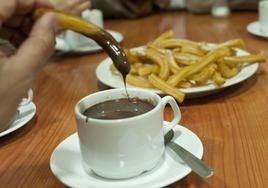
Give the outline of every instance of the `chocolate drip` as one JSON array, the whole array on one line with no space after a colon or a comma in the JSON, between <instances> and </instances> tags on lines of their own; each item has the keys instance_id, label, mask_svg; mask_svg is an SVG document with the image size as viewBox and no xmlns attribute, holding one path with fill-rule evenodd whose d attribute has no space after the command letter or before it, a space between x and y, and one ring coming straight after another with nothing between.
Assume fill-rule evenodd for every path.
<instances>
[{"instance_id":1,"label":"chocolate drip","mask_svg":"<svg viewBox=\"0 0 268 188\"><path fill-rule=\"evenodd\" d=\"M113 63L117 69L122 75L125 84L127 74L128 74L130 70L130 66L127 59L126 55L115 39L107 32L102 30L98 31L100 32L93 33L91 36L84 34L84 35L89 37L96 41L108 54L112 60L113 62Z\"/></svg>"}]
</instances>

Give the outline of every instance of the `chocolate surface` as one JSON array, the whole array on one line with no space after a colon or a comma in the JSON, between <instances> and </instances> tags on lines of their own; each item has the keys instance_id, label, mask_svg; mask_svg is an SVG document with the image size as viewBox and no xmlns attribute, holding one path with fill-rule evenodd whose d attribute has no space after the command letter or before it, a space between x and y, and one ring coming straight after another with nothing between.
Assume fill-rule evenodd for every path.
<instances>
[{"instance_id":1,"label":"chocolate surface","mask_svg":"<svg viewBox=\"0 0 268 188\"><path fill-rule=\"evenodd\" d=\"M96 104L92 106L85 110L84 115L90 118L101 119L119 119L131 117L146 113L154 108L154 105L150 102L145 100L134 98L129 99L125 98L120 99L112 100L111 100Z\"/></svg>"}]
</instances>

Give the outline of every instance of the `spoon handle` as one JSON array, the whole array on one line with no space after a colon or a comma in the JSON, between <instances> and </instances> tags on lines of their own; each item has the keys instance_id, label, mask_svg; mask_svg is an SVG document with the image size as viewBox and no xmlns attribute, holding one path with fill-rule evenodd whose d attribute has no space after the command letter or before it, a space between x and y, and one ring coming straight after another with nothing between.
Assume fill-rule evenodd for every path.
<instances>
[{"instance_id":1,"label":"spoon handle","mask_svg":"<svg viewBox=\"0 0 268 188\"><path fill-rule=\"evenodd\" d=\"M171 141L167 144L175 153L179 155L184 162L196 173L202 177L207 178L213 175L214 171L213 168L212 168L201 160L185 149L179 145Z\"/></svg>"}]
</instances>

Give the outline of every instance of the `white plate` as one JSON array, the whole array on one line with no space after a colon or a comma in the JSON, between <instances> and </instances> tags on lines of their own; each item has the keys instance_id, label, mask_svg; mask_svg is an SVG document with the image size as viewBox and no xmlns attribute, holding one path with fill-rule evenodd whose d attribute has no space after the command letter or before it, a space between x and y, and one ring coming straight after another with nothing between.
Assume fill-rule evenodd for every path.
<instances>
[{"instance_id":1,"label":"white plate","mask_svg":"<svg viewBox=\"0 0 268 188\"><path fill-rule=\"evenodd\" d=\"M185 89L179 89L186 94L186 98L190 98L199 97L215 93L225 88L241 82L252 76L257 70L259 65L257 63L255 64L250 64L243 66L243 67L239 73L234 77L230 79L226 79L226 82L222 86L218 86L212 83L209 83L201 86L197 86ZM112 64L112 60L109 58L107 58L101 62L98 66L96 70L96 75L99 81L108 86L114 88L123 88L124 84L122 79L120 75L114 75L110 69L110 65ZM245 51L240 49L236 49L238 57L239 56L244 55L248 55L249 53ZM142 89L149 90L159 94L163 94L163 92L159 90L155 89L141 88ZM127 87L133 88L137 88L137 87L127 84ZM143 49L144 48L140 47L138 48L134 49L139 51Z\"/></svg>"},{"instance_id":2,"label":"white plate","mask_svg":"<svg viewBox=\"0 0 268 188\"><path fill-rule=\"evenodd\" d=\"M4 136L22 127L28 123L34 116L36 113L36 107L34 103L32 102L29 103L29 104L19 107L18 109L20 113L7 129L2 132L0 132L0 137Z\"/></svg>"},{"instance_id":3,"label":"white plate","mask_svg":"<svg viewBox=\"0 0 268 188\"><path fill-rule=\"evenodd\" d=\"M103 49L98 45L92 45L80 46L82 47L72 49L67 43L65 39L62 39L64 38L60 36L56 38L56 44L55 49L64 52L81 53L87 53L100 51ZM115 39L118 43L122 42L123 38L123 35L120 33L115 31L107 30Z\"/></svg>"},{"instance_id":4,"label":"white plate","mask_svg":"<svg viewBox=\"0 0 268 188\"><path fill-rule=\"evenodd\" d=\"M148 188L164 187L181 179L190 173L191 169L169 148L166 148L165 153L162 159L154 169L150 171L133 178L128 179L116 180L106 179L98 176L93 173L87 174L82 167L81 160L78 137L77 132L67 138L56 147L52 154L50 161L50 167L54 175L63 183L68 186L82 188L86 187L97 188ZM191 131L181 126L177 126L174 128L175 134L173 140L188 150L196 156L201 159L203 154L203 146L199 138Z\"/></svg>"},{"instance_id":5,"label":"white plate","mask_svg":"<svg viewBox=\"0 0 268 188\"><path fill-rule=\"evenodd\" d=\"M266 38L268 39L268 33L264 33L260 31L260 26L258 21L254 21L256 22L253 22L249 24L248 23L247 30L248 32L254 35L261 37Z\"/></svg>"}]
</instances>

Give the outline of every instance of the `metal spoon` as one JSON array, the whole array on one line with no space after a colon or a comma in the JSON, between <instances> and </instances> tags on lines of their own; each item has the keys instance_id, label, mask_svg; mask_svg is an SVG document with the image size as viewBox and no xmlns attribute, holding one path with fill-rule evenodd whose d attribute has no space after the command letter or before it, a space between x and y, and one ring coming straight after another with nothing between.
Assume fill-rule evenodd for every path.
<instances>
[{"instance_id":1,"label":"metal spoon","mask_svg":"<svg viewBox=\"0 0 268 188\"><path fill-rule=\"evenodd\" d=\"M165 135L164 139L165 145L169 146L177 155L179 155L182 160L197 174L202 177L207 178L213 175L214 171L212 167L211 167L207 164L179 145L171 141L174 135L174 131L172 130L171 130Z\"/></svg>"}]
</instances>

